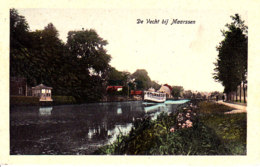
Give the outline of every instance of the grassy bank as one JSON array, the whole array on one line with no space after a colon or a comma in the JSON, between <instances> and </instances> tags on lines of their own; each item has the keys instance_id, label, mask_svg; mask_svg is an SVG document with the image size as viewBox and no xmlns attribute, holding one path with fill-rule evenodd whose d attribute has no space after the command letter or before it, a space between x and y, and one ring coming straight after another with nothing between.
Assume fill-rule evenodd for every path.
<instances>
[{"instance_id":1,"label":"grassy bank","mask_svg":"<svg viewBox=\"0 0 260 167\"><path fill-rule=\"evenodd\" d=\"M129 134L125 135L122 134L118 136L117 141L112 144L102 147L93 154L130 155L225 155L240 154L242 155L246 153L246 119L245 115L224 115L224 112L229 111L231 109L225 106L209 102L201 102L197 104L191 103L182 108L175 114L161 113L156 120L152 120L148 117L135 121L132 129Z\"/></svg>"},{"instance_id":2,"label":"grassy bank","mask_svg":"<svg viewBox=\"0 0 260 167\"><path fill-rule=\"evenodd\" d=\"M201 102L199 105L199 111L198 109L200 122L201 122L208 127L214 130L221 141L225 147L229 149L231 154L234 155L246 155L246 146L247 126L247 114L245 113L229 114L222 114L226 111L228 111L232 110L232 109L226 106L217 104L211 102L205 103L207 102ZM219 106L215 108L213 106Z\"/></svg>"},{"instance_id":3,"label":"grassy bank","mask_svg":"<svg viewBox=\"0 0 260 167\"><path fill-rule=\"evenodd\" d=\"M70 96L52 96L53 101L47 102L40 102L38 97L28 96L10 96L10 105L13 106L31 106L48 105L54 105L71 104L75 104L77 103L74 97Z\"/></svg>"}]
</instances>

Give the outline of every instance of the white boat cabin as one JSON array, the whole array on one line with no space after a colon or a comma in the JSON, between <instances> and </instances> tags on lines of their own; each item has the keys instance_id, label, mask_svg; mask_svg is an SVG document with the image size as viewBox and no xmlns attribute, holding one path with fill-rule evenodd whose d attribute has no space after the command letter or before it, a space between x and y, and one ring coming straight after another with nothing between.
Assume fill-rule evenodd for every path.
<instances>
[{"instance_id":1,"label":"white boat cabin","mask_svg":"<svg viewBox=\"0 0 260 167\"><path fill-rule=\"evenodd\" d=\"M159 103L167 101L166 100L166 93L154 92L144 91L144 101L159 102Z\"/></svg>"}]
</instances>

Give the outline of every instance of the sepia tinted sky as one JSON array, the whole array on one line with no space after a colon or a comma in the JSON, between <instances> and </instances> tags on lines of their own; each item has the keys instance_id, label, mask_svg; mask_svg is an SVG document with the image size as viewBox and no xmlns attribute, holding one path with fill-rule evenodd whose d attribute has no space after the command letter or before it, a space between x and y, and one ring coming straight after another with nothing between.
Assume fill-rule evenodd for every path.
<instances>
[{"instance_id":1,"label":"sepia tinted sky","mask_svg":"<svg viewBox=\"0 0 260 167\"><path fill-rule=\"evenodd\" d=\"M43 29L48 23L53 23L59 32L61 39L66 42L68 31L74 30L91 29L95 29L99 35L110 43L105 47L112 58L110 65L121 71L128 71L132 73L137 69L146 69L151 79L157 81L161 84L167 83L171 85L183 86L185 90L204 91L223 91L223 87L212 78L214 70L213 62L215 62L217 55L216 47L223 38L220 30L225 28L225 24L231 22L230 15L237 13L241 15L243 20L247 20L247 14L245 11L207 10L198 10L186 11L176 10L136 9L138 10L130 9L18 9L19 14L24 16L29 24L31 31ZM173 19L184 20L195 20L196 24L176 24L170 25ZM159 24L146 24L146 19L160 19ZM161 24L162 19L170 19L167 25ZM145 20L143 24L137 24L137 19Z\"/></svg>"}]
</instances>

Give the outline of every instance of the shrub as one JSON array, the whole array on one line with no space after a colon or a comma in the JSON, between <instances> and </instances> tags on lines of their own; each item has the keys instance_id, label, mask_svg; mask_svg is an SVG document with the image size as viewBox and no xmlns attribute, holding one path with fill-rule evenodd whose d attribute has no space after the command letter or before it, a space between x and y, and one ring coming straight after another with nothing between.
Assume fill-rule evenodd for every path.
<instances>
[{"instance_id":1,"label":"shrub","mask_svg":"<svg viewBox=\"0 0 260 167\"><path fill-rule=\"evenodd\" d=\"M224 112L231 109L221 105L215 105L215 103L198 102L191 105L181 106L176 113L161 113L156 120L152 120L148 117L135 121L129 135L119 135L118 139L115 143L102 147L93 154L110 154L121 155L125 154L132 155L242 155L246 154L246 114L236 115L224 115ZM201 108L196 107L198 103ZM202 114L197 116L196 112ZM191 122L192 122L191 126L187 126Z\"/></svg>"},{"instance_id":2,"label":"shrub","mask_svg":"<svg viewBox=\"0 0 260 167\"><path fill-rule=\"evenodd\" d=\"M76 99L72 96L52 96L53 102L53 104L75 104L76 103Z\"/></svg>"},{"instance_id":3,"label":"shrub","mask_svg":"<svg viewBox=\"0 0 260 167\"><path fill-rule=\"evenodd\" d=\"M11 106L18 105L39 105L39 99L38 97L26 96L10 96L10 104Z\"/></svg>"},{"instance_id":4,"label":"shrub","mask_svg":"<svg viewBox=\"0 0 260 167\"><path fill-rule=\"evenodd\" d=\"M177 113L174 114L162 113L154 121L148 118L141 119L134 122L134 126L128 135L122 135L118 136L118 140L114 143L110 145L101 148L94 154L113 154L120 155L124 154L133 155L222 155L229 154L229 150L225 148L225 147L219 138L214 131L210 128L201 123L195 118L189 118L193 122L193 126L188 128L186 127L183 128L178 126L179 122L178 117L181 116L185 116L187 112L193 114L189 108L185 109L179 109ZM183 118L186 120L188 118Z\"/></svg>"}]
</instances>

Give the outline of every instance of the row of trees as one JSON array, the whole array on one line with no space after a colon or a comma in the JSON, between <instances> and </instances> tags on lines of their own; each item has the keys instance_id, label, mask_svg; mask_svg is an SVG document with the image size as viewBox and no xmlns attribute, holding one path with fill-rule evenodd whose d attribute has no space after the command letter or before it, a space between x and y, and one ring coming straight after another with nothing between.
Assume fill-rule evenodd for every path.
<instances>
[{"instance_id":1,"label":"row of trees","mask_svg":"<svg viewBox=\"0 0 260 167\"><path fill-rule=\"evenodd\" d=\"M240 86L240 97L241 95L241 85L243 85L243 90L245 93L245 83L247 83L247 77L248 43L248 28L245 24L241 19L241 17L236 13L235 16L231 16L232 20L231 24L226 24L227 30L221 30L222 34L224 38L217 47L218 55L217 61L214 63L215 67L213 77L216 81L221 83L224 87L224 93L227 93L228 100L231 100L231 93L236 92L238 86Z\"/></svg>"},{"instance_id":2,"label":"row of trees","mask_svg":"<svg viewBox=\"0 0 260 167\"><path fill-rule=\"evenodd\" d=\"M126 95L130 93L127 91L134 90L146 90L150 88L151 87L155 88L156 90L160 88L161 84L160 86L156 81L152 81L149 76L147 71L144 69L138 69L133 73L132 74L126 71L119 71L112 67L108 76L108 85L119 86L123 86L123 90L121 93L121 95Z\"/></svg>"},{"instance_id":3,"label":"row of trees","mask_svg":"<svg viewBox=\"0 0 260 167\"><path fill-rule=\"evenodd\" d=\"M153 87L158 90L160 86L157 82L151 80L146 70L142 69L136 70L132 75L128 72L122 72L109 65L111 58L107 53L105 46L109 43L100 37L95 30L91 29L90 30L70 31L68 33L66 44L59 39L59 33L53 24L49 23L43 30L30 31L29 26L24 16L21 16L16 9L10 9L10 75L17 77L26 77L28 85L33 86L42 83L53 87L53 95L65 95L74 96L79 102L92 101L98 101L105 95L107 86L112 85L114 86L119 85L123 86L122 94L127 95L131 89L144 90Z\"/></svg>"},{"instance_id":4,"label":"row of trees","mask_svg":"<svg viewBox=\"0 0 260 167\"><path fill-rule=\"evenodd\" d=\"M102 39L94 30L69 31L67 39L67 43L63 43L59 38L59 33L52 23L48 24L43 30L30 31L29 26L24 17L20 15L15 9L10 9L10 76L23 77L27 78L28 85L34 86L41 83L52 86L54 95L67 95L74 96L79 101L95 101L101 99L102 95L105 91L104 85L107 80L107 76L111 68L109 64L111 56L107 54L104 48L108 41Z\"/></svg>"}]
</instances>

